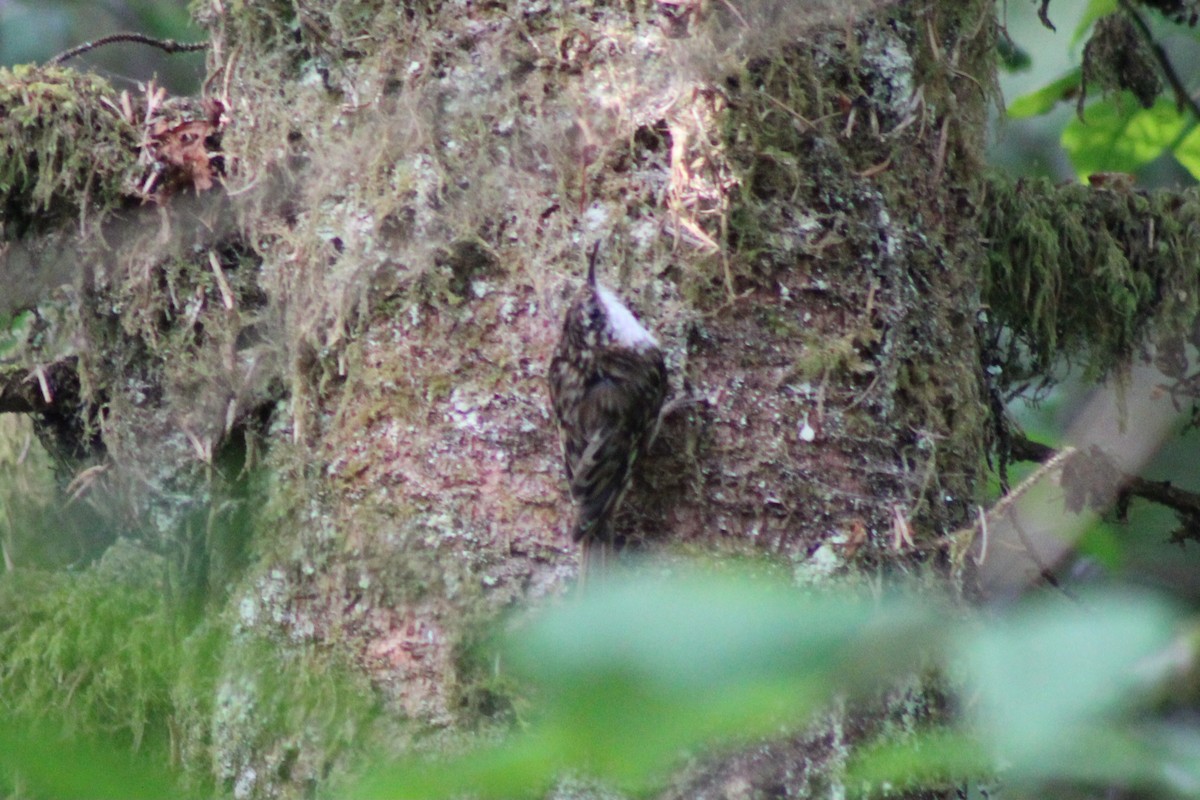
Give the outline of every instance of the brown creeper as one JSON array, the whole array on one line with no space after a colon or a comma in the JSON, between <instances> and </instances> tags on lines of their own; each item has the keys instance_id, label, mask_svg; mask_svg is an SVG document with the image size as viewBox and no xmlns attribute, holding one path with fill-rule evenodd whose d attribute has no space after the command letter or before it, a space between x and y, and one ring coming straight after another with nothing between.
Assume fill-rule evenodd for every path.
<instances>
[{"instance_id":1,"label":"brown creeper","mask_svg":"<svg viewBox=\"0 0 1200 800\"><path fill-rule=\"evenodd\" d=\"M582 542L584 575L597 555L603 560L612 547L611 519L632 481L632 470L655 433L667 386L665 362L657 340L611 291L597 284L595 274L598 241L589 256L587 285L580 290L565 317L561 339L548 371L550 395L559 426L567 476L577 512L572 531L573 540ZM588 553L594 544L599 546L598 553Z\"/></svg>"}]
</instances>

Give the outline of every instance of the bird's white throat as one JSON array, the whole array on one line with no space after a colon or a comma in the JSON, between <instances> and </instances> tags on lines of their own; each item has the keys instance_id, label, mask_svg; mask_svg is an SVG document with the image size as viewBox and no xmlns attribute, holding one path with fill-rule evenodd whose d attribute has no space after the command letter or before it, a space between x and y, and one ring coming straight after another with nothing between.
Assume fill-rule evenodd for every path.
<instances>
[{"instance_id":1,"label":"bird's white throat","mask_svg":"<svg viewBox=\"0 0 1200 800\"><path fill-rule=\"evenodd\" d=\"M632 348L659 347L658 341L634 316L628 308L609 290L601 286L596 286L597 294L605 307L614 337L621 345Z\"/></svg>"}]
</instances>

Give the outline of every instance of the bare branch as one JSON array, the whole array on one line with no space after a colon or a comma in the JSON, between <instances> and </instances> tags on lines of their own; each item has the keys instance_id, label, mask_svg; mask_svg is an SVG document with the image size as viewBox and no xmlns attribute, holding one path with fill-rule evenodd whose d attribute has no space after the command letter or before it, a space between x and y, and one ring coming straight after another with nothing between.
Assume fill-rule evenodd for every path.
<instances>
[{"instance_id":1,"label":"bare branch","mask_svg":"<svg viewBox=\"0 0 1200 800\"><path fill-rule=\"evenodd\" d=\"M1174 486L1170 481L1153 481L1125 473L1117 469L1110 458L1097 447L1093 447L1085 453L1079 453L1075 458L1084 458L1094 461L1100 469L1087 470L1089 474L1107 473L1113 475L1117 485L1112 487L1118 509L1127 508L1130 499L1135 497L1167 507L1176 512L1185 527L1172 534L1172 541L1181 542L1190 538L1200 542L1200 494ZM1013 436L1011 454L1012 460L1046 462L1060 453L1055 449L1020 436Z\"/></svg>"},{"instance_id":2,"label":"bare branch","mask_svg":"<svg viewBox=\"0 0 1200 800\"><path fill-rule=\"evenodd\" d=\"M74 47L53 57L48 63L54 65L61 64L77 56L105 45L121 42L131 42L149 45L160 49L167 53L194 52L209 48L209 42L180 42L169 39L157 39L138 33L128 32L115 34Z\"/></svg>"}]
</instances>

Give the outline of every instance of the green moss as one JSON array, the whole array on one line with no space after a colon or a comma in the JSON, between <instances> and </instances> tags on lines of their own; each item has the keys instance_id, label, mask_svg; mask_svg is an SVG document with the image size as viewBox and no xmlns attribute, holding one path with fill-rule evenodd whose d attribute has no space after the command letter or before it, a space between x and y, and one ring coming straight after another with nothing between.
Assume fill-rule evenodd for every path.
<instances>
[{"instance_id":1,"label":"green moss","mask_svg":"<svg viewBox=\"0 0 1200 800\"><path fill-rule=\"evenodd\" d=\"M170 688L172 707L172 763L182 769L193 785L208 786L213 780L212 770L214 747L214 711L222 678L222 664L228 645L228 621L217 614L204 619L179 645L179 666Z\"/></svg>"},{"instance_id":2,"label":"green moss","mask_svg":"<svg viewBox=\"0 0 1200 800\"><path fill-rule=\"evenodd\" d=\"M518 685L511 675L501 668L501 647L498 633L503 629L491 614L481 614L463 623L454 650L455 682L452 688L451 705L463 713L465 721L480 727L490 724L506 726L514 721L523 709Z\"/></svg>"},{"instance_id":3,"label":"green moss","mask_svg":"<svg viewBox=\"0 0 1200 800\"><path fill-rule=\"evenodd\" d=\"M296 647L256 637L231 645L226 654L216 692L213 728L215 774L228 790L241 794L250 791L256 796L299 796L297 788L344 776L353 756L368 753L374 741L373 729L379 713L373 690L361 672L331 650L314 647Z\"/></svg>"},{"instance_id":4,"label":"green moss","mask_svg":"<svg viewBox=\"0 0 1200 800\"><path fill-rule=\"evenodd\" d=\"M837 337L810 335L805 337L806 343L801 355L793 365L793 375L808 381L818 381L829 375L842 376L867 374L873 370L871 363L864 359L856 331Z\"/></svg>"},{"instance_id":5,"label":"green moss","mask_svg":"<svg viewBox=\"0 0 1200 800\"><path fill-rule=\"evenodd\" d=\"M15 238L33 224L88 213L89 207L107 208L115 205L136 164L139 136L134 126L121 115L119 96L103 78L63 68L23 65L0 70L0 140L5 143L0 155L0 193L5 197L0 213L3 238Z\"/></svg>"},{"instance_id":6,"label":"green moss","mask_svg":"<svg viewBox=\"0 0 1200 800\"><path fill-rule=\"evenodd\" d=\"M984 270L983 295L997 339L1002 328L1012 335L1007 351L998 353L1008 381L1016 381L1051 371L1060 358L1083 363L1091 375L1104 374L1125 364L1147 340L1189 331L1197 314L1200 291L1200 255L1190 234L1200 222L1200 205L1195 192L1145 194L1124 190L1095 189L1079 185L1056 186L1044 178L1013 181L995 175L989 185L984 235L990 244Z\"/></svg>"},{"instance_id":7,"label":"green moss","mask_svg":"<svg viewBox=\"0 0 1200 800\"><path fill-rule=\"evenodd\" d=\"M31 571L13 572L0 577L0 651L5 655L0 670L0 706L6 715L35 719L60 720L67 732L126 744L134 749L166 750L170 740L171 684L180 666L180 652L173 645L174 627L165 607L161 584L145 575L114 575L110 570L94 569L77 575Z\"/></svg>"}]
</instances>

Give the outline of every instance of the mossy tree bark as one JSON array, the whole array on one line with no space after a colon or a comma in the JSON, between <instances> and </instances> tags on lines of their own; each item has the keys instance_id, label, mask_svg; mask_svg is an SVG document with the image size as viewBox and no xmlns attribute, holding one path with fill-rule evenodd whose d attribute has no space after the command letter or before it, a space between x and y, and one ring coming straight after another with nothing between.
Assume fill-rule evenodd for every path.
<instances>
[{"instance_id":1,"label":"mossy tree bark","mask_svg":"<svg viewBox=\"0 0 1200 800\"><path fill-rule=\"evenodd\" d=\"M37 306L29 331L14 325L2 403L55 421L56 438L76 472L95 464L90 490L148 544L169 552L183 595L208 599L204 630L229 633L219 678L180 690L179 749L239 796L294 796L326 777L363 738L371 696L388 712L369 731L405 742L437 729L460 733L502 716L503 704L468 656L470 640L505 608L563 594L576 574L576 550L563 536L571 518L543 377L568 295L581 279L587 243L602 240L603 271L663 339L675 392L699 400L674 417L645 464L620 525L632 551L652 556L771 554L804 583L874 581L880 573L915 573L956 590L964 585L961 530L978 504L991 422L980 311L987 262L982 151L986 112L994 97L995 16L986 0L812 3L510 3L205 4L199 16L213 38L205 104L166 105L85 87L126 160L57 184L53 195L9 194L7 270L59 267L34 302L10 303L6 315ZM940 714L939 702L914 688L850 725L842 714L808 734L698 766L667 794L682 797L818 795L833 791L847 753L886 723L899 731ZM250 497L237 475L256 462L271 468ZM72 72L23 79L79 91ZM176 127L203 121L201 153ZM160 144L151 149L129 132L140 125ZM333 664L346 680L318 679Z\"/></svg>"}]
</instances>

